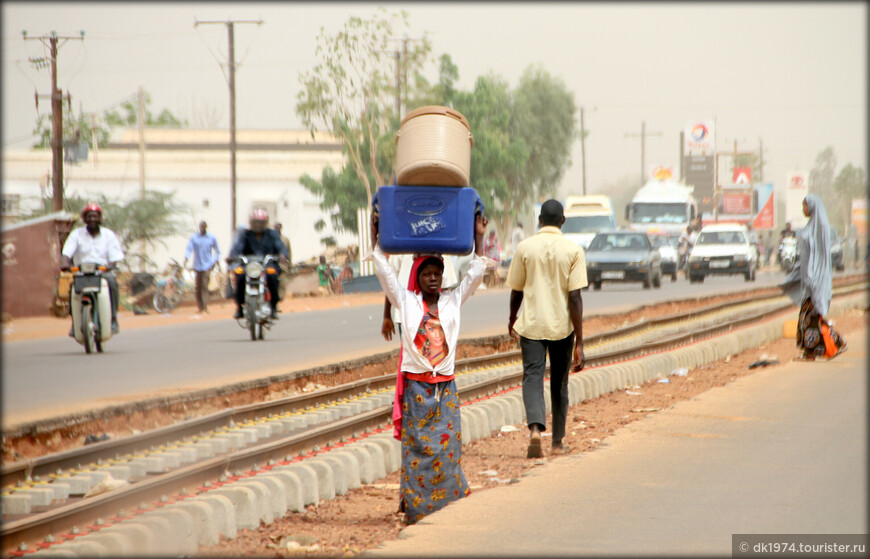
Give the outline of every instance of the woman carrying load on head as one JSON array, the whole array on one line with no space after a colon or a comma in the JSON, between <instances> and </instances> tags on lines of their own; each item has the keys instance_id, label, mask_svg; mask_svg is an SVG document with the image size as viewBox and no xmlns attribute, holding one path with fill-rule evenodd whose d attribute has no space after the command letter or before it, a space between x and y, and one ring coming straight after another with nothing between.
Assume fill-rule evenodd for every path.
<instances>
[{"instance_id":1,"label":"woman carrying load on head","mask_svg":"<svg viewBox=\"0 0 870 559\"><path fill-rule=\"evenodd\" d=\"M796 338L797 346L803 350L802 359L811 360L822 357L830 359L846 349L846 343L833 329L832 323L827 319L832 293L832 268L830 227L825 209L819 197L811 193L803 200L803 212L809 219L808 223L796 233L798 244L799 264L787 277L786 284L798 287L789 294L800 307Z\"/></svg>"},{"instance_id":2,"label":"woman carrying load on head","mask_svg":"<svg viewBox=\"0 0 870 559\"><path fill-rule=\"evenodd\" d=\"M488 220L478 213L475 220L475 251L466 276L455 288L442 291L443 258L437 255L417 256L411 269L407 289L400 285L396 274L378 243L378 214L372 213L373 253L367 258L374 261L376 274L391 304L401 316L401 354L393 413L394 436L402 442L402 460L399 509L407 524L413 524L425 516L471 493L461 467L461 424L459 402L453 374L460 322L460 307L481 283L486 267L483 257L483 236Z\"/></svg>"}]
</instances>

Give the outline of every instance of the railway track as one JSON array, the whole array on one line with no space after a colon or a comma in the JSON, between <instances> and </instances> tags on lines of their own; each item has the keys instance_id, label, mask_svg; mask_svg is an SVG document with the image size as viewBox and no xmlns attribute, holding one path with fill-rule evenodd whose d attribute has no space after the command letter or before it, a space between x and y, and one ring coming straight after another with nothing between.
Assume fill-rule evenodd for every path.
<instances>
[{"instance_id":1,"label":"railway track","mask_svg":"<svg viewBox=\"0 0 870 559\"><path fill-rule=\"evenodd\" d=\"M2 477L4 508L2 534L5 554L20 555L51 544L52 539L74 537L74 526L99 531L102 522L115 523L199 492L281 464L297 463L333 449L361 441L390 427L390 417L395 375L391 373L307 394L235 408L141 434L3 466ZM752 296L698 309L693 312L644 320L584 339L588 369L671 349L733 330L789 309L794 305L782 295ZM503 393L521 384L522 372L519 350L456 361L456 382L463 405ZM84 496L100 481L110 476L128 481L120 487L95 496ZM836 286L834 297L866 291L867 283L861 279ZM13 508L12 501L22 504L27 497L32 505Z\"/></svg>"}]
</instances>

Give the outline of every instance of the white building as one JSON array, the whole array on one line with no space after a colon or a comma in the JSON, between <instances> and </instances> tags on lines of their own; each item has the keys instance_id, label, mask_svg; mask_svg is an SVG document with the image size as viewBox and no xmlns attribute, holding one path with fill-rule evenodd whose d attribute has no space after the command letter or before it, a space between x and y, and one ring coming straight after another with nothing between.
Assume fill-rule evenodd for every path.
<instances>
[{"instance_id":1,"label":"white building","mask_svg":"<svg viewBox=\"0 0 870 559\"><path fill-rule=\"evenodd\" d=\"M251 209L258 207L267 208L271 223L283 223L283 232L291 241L294 263L306 260L323 253L322 237L332 235L340 246L357 245L356 234L334 232L328 215L319 209L317 198L301 185L300 179L305 173L318 180L326 167L340 168L344 165L340 142L327 135L312 136L308 131L284 130L238 130L236 136L236 224L246 226ZM171 258L181 261L189 237L197 231L199 222L206 219L210 232L216 236L223 256L229 252L232 235L229 136L228 130L145 129L144 185L146 189L175 193L175 198L190 208L186 234L166 239L167 249L158 246L150 256L161 267ZM122 202L140 196L140 178L138 130L128 129L106 149L90 150L85 161L64 164L65 197L103 195ZM3 151L2 181L4 223L11 222L20 211L39 206L41 196L51 197L51 149ZM321 233L314 230L315 223L322 219L327 225Z\"/></svg>"}]
</instances>

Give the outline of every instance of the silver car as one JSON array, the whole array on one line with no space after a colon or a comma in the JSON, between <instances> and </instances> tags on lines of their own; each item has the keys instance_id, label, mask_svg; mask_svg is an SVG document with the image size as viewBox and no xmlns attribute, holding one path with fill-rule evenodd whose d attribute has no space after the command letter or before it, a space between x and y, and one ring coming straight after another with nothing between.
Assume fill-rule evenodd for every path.
<instances>
[{"instance_id":1,"label":"silver car","mask_svg":"<svg viewBox=\"0 0 870 559\"><path fill-rule=\"evenodd\" d=\"M602 282L642 282L644 288L660 287L662 278L661 255L657 248L653 247L646 233L630 231L610 231L597 234L590 243L586 253L587 277L590 284L596 290L601 288Z\"/></svg>"}]
</instances>

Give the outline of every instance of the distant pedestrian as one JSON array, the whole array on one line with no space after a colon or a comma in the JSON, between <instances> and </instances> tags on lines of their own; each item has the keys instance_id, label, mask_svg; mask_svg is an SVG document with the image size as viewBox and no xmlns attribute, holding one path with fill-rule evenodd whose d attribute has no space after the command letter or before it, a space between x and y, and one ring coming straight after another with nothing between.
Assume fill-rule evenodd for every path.
<instances>
[{"instance_id":1,"label":"distant pedestrian","mask_svg":"<svg viewBox=\"0 0 870 559\"><path fill-rule=\"evenodd\" d=\"M526 238L522 223L518 221L515 226L512 232L511 237L511 252L510 257L513 258L516 254L519 243Z\"/></svg>"},{"instance_id":2,"label":"distant pedestrian","mask_svg":"<svg viewBox=\"0 0 870 559\"><path fill-rule=\"evenodd\" d=\"M487 257L496 262L498 262L500 257L501 247L496 231L492 230L486 239L484 245L484 253Z\"/></svg>"},{"instance_id":3,"label":"distant pedestrian","mask_svg":"<svg viewBox=\"0 0 870 559\"><path fill-rule=\"evenodd\" d=\"M290 275L292 263L292 250L289 238L283 234L283 224L279 222L274 225L275 231L279 233L280 238L287 250L288 256L286 262L280 263L282 273L279 279L279 297L284 300L286 291L286 287L290 280Z\"/></svg>"},{"instance_id":4,"label":"distant pedestrian","mask_svg":"<svg viewBox=\"0 0 870 559\"><path fill-rule=\"evenodd\" d=\"M219 268L220 252L216 238L212 234L207 232L207 222L203 220L199 224L199 232L191 237L186 248L183 266L186 267L191 255L193 255L193 267L195 275L195 296L199 312L208 314L207 306L209 295L208 287L210 275L215 266Z\"/></svg>"},{"instance_id":5,"label":"distant pedestrian","mask_svg":"<svg viewBox=\"0 0 870 559\"><path fill-rule=\"evenodd\" d=\"M528 458L542 457L542 432L546 430L546 413L543 386L547 352L550 359L550 391L553 427L552 454L566 453L564 443L568 406L568 373L573 360L573 370L582 370L585 364L582 336L582 304L581 289L588 286L584 253L577 245L564 237L560 229L565 220L562 204L552 198L541 206L538 233L520 243L508 271L507 282L511 289L508 331L511 336L520 340L524 368L522 391L530 437L527 453Z\"/></svg>"},{"instance_id":6,"label":"distant pedestrian","mask_svg":"<svg viewBox=\"0 0 870 559\"><path fill-rule=\"evenodd\" d=\"M785 284L788 288L797 285L799 289L793 289L789 293L800 306L797 331L797 346L803 350L802 358L808 360L824 357L830 359L846 349L846 343L833 329L833 324L827 319L832 293L832 284L831 233L826 211L819 197L811 193L803 200L803 214L810 219L805 226L796 232L798 245L799 263L786 278Z\"/></svg>"},{"instance_id":7,"label":"distant pedestrian","mask_svg":"<svg viewBox=\"0 0 870 559\"><path fill-rule=\"evenodd\" d=\"M319 264L317 267L319 290L322 295L328 295L333 293L333 285L334 277L332 269L326 261L325 256L321 255L319 258Z\"/></svg>"}]
</instances>

